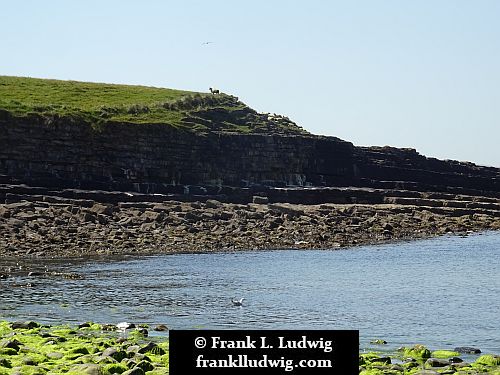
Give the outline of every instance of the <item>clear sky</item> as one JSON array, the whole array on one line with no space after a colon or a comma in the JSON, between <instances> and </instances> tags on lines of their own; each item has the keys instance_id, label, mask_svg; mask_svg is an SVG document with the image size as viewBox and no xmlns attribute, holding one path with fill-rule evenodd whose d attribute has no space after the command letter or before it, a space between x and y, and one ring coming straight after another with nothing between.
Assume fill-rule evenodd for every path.
<instances>
[{"instance_id":1,"label":"clear sky","mask_svg":"<svg viewBox=\"0 0 500 375\"><path fill-rule=\"evenodd\" d=\"M312 133L333 135L360 145L385 145L416 148L420 153L444 159L453 159L500 167L500 0L318 0L296 1L144 0L140 1L114 0L0 0L0 74L104 82L138 84L207 92L211 86L234 95L258 111L285 114Z\"/></svg>"}]
</instances>

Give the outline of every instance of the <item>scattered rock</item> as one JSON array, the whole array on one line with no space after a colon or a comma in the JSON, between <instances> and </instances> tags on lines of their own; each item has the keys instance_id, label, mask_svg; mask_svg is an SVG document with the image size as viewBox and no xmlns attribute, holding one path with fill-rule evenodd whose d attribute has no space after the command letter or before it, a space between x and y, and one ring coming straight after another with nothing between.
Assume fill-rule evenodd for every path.
<instances>
[{"instance_id":1,"label":"scattered rock","mask_svg":"<svg viewBox=\"0 0 500 375\"><path fill-rule=\"evenodd\" d=\"M211 199L210 199L205 202L205 207L207 208L216 209L222 206L222 203L219 201Z\"/></svg>"},{"instance_id":2,"label":"scattered rock","mask_svg":"<svg viewBox=\"0 0 500 375\"><path fill-rule=\"evenodd\" d=\"M96 216L88 212L84 212L81 216L82 220L85 222L89 222L91 223L95 222L96 218Z\"/></svg>"},{"instance_id":3,"label":"scattered rock","mask_svg":"<svg viewBox=\"0 0 500 375\"><path fill-rule=\"evenodd\" d=\"M455 352L467 354L477 354L481 353L481 350L477 348L471 347L456 347L454 350Z\"/></svg>"},{"instance_id":4,"label":"scattered rock","mask_svg":"<svg viewBox=\"0 0 500 375\"><path fill-rule=\"evenodd\" d=\"M0 206L0 217L6 218L10 218L11 217L11 213L10 210L3 206Z\"/></svg>"},{"instance_id":5,"label":"scattered rock","mask_svg":"<svg viewBox=\"0 0 500 375\"><path fill-rule=\"evenodd\" d=\"M426 360L425 365L428 367L444 367L449 365L450 363L448 360L435 358L430 358Z\"/></svg>"},{"instance_id":6,"label":"scattered rock","mask_svg":"<svg viewBox=\"0 0 500 375\"><path fill-rule=\"evenodd\" d=\"M144 370L140 367L134 367L134 368L129 370L122 373L122 375L143 375L145 374Z\"/></svg>"},{"instance_id":7,"label":"scattered rock","mask_svg":"<svg viewBox=\"0 0 500 375\"><path fill-rule=\"evenodd\" d=\"M372 358L371 361L373 363L378 363L391 364L391 358L389 357L379 357L375 358Z\"/></svg>"},{"instance_id":8,"label":"scattered rock","mask_svg":"<svg viewBox=\"0 0 500 375\"><path fill-rule=\"evenodd\" d=\"M100 214L106 216L112 216L113 212L113 206L111 205L94 204L90 209L90 211L96 214Z\"/></svg>"},{"instance_id":9,"label":"scattered rock","mask_svg":"<svg viewBox=\"0 0 500 375\"><path fill-rule=\"evenodd\" d=\"M146 223L157 222L164 220L165 216L166 215L162 212L150 211L146 211L141 215L141 219Z\"/></svg>"},{"instance_id":10,"label":"scattered rock","mask_svg":"<svg viewBox=\"0 0 500 375\"><path fill-rule=\"evenodd\" d=\"M46 356L47 358L57 360L62 359L64 356L64 354L59 352L49 352L51 353L47 353Z\"/></svg>"},{"instance_id":11,"label":"scattered rock","mask_svg":"<svg viewBox=\"0 0 500 375\"><path fill-rule=\"evenodd\" d=\"M0 342L0 348L7 348L15 350L17 352L19 351L21 346L22 346L22 343L17 340L13 339L15 340L8 340Z\"/></svg>"},{"instance_id":12,"label":"scattered rock","mask_svg":"<svg viewBox=\"0 0 500 375\"><path fill-rule=\"evenodd\" d=\"M167 326L163 324L161 324L157 325L154 329L154 331L165 332L163 331L168 331L168 327Z\"/></svg>"},{"instance_id":13,"label":"scattered rock","mask_svg":"<svg viewBox=\"0 0 500 375\"><path fill-rule=\"evenodd\" d=\"M404 355L411 358L418 359L425 359L430 358L431 354L430 350L425 347L425 346L418 344L411 348L404 348Z\"/></svg>"},{"instance_id":14,"label":"scattered rock","mask_svg":"<svg viewBox=\"0 0 500 375\"><path fill-rule=\"evenodd\" d=\"M11 360L10 362L7 358L0 358L0 367L9 368L13 367L12 366Z\"/></svg>"},{"instance_id":15,"label":"scattered rock","mask_svg":"<svg viewBox=\"0 0 500 375\"><path fill-rule=\"evenodd\" d=\"M105 349L102 354L102 357L110 357L119 362L123 359L127 357L127 355L125 351L119 350L113 347L108 347L110 348Z\"/></svg>"},{"instance_id":16,"label":"scattered rock","mask_svg":"<svg viewBox=\"0 0 500 375\"><path fill-rule=\"evenodd\" d=\"M387 344L387 341L380 339L376 339L369 342L372 344L383 345Z\"/></svg>"},{"instance_id":17,"label":"scattered rock","mask_svg":"<svg viewBox=\"0 0 500 375\"><path fill-rule=\"evenodd\" d=\"M131 345L127 347L126 352L129 353L138 353L140 348L140 346L136 345Z\"/></svg>"},{"instance_id":18,"label":"scattered rock","mask_svg":"<svg viewBox=\"0 0 500 375\"><path fill-rule=\"evenodd\" d=\"M38 364L38 362L32 358L30 357L24 357L22 361L24 365L29 366L37 366Z\"/></svg>"},{"instance_id":19,"label":"scattered rock","mask_svg":"<svg viewBox=\"0 0 500 375\"><path fill-rule=\"evenodd\" d=\"M138 353L144 354L150 352L157 355L161 355L165 354L165 351L155 343L151 342L148 343L148 344L142 347L138 350Z\"/></svg>"},{"instance_id":20,"label":"scattered rock","mask_svg":"<svg viewBox=\"0 0 500 375\"><path fill-rule=\"evenodd\" d=\"M26 321L28 322L14 322L10 325L12 329L31 329L40 327L40 325L36 322L30 321Z\"/></svg>"},{"instance_id":21,"label":"scattered rock","mask_svg":"<svg viewBox=\"0 0 500 375\"><path fill-rule=\"evenodd\" d=\"M96 364L79 364L70 368L70 372L77 374L88 375L101 375L102 373L100 369L100 366Z\"/></svg>"},{"instance_id":22,"label":"scattered rock","mask_svg":"<svg viewBox=\"0 0 500 375\"><path fill-rule=\"evenodd\" d=\"M443 234L445 229L457 233L500 227L500 212L490 209L489 213L474 214L474 210L485 210L481 208L470 209L473 214L465 216L456 211L464 208L419 206L420 192L403 192L415 196L411 198L394 197L390 207L383 205L338 205L333 203L316 205L305 205L284 203L248 204L233 204L211 199L204 203L194 202L182 202L164 200L157 202L134 202L135 195L130 196L131 202L110 203L106 204L74 199L69 202L53 200L0 204L0 256L37 256L50 257L132 253L139 254L251 249L288 248L333 248L373 243L395 239L410 239ZM118 193L109 192L115 202ZM432 216L434 222L427 221Z\"/></svg>"},{"instance_id":23,"label":"scattered rock","mask_svg":"<svg viewBox=\"0 0 500 375\"><path fill-rule=\"evenodd\" d=\"M500 355L482 355L474 362L477 364L479 364L489 366L500 366Z\"/></svg>"},{"instance_id":24,"label":"scattered rock","mask_svg":"<svg viewBox=\"0 0 500 375\"><path fill-rule=\"evenodd\" d=\"M143 335L141 336L147 337L149 334L148 330L145 328L140 327L142 328L137 328L136 331L137 333Z\"/></svg>"},{"instance_id":25,"label":"scattered rock","mask_svg":"<svg viewBox=\"0 0 500 375\"><path fill-rule=\"evenodd\" d=\"M154 365L149 362L150 361L143 360L138 363L137 364L134 368L139 368L143 370L145 372L154 370Z\"/></svg>"}]
</instances>

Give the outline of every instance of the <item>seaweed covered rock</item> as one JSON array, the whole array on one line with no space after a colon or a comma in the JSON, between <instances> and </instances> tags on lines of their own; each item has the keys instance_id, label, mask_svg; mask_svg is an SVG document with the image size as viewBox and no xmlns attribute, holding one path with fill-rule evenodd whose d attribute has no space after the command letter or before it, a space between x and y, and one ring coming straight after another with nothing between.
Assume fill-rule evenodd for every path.
<instances>
[{"instance_id":1,"label":"seaweed covered rock","mask_svg":"<svg viewBox=\"0 0 500 375\"><path fill-rule=\"evenodd\" d=\"M456 351L444 350L436 350L431 353L431 357L434 358L442 359L446 359L454 357L457 357L461 354Z\"/></svg>"},{"instance_id":2,"label":"seaweed covered rock","mask_svg":"<svg viewBox=\"0 0 500 375\"><path fill-rule=\"evenodd\" d=\"M489 354L487 355L483 355L478 358L475 362L475 364L490 366L500 366L500 356L498 355L493 355Z\"/></svg>"},{"instance_id":3,"label":"seaweed covered rock","mask_svg":"<svg viewBox=\"0 0 500 375\"><path fill-rule=\"evenodd\" d=\"M417 359L426 359L431 357L431 353L429 349L427 349L424 345L418 344L410 348L404 348L403 352L404 356Z\"/></svg>"},{"instance_id":4,"label":"seaweed covered rock","mask_svg":"<svg viewBox=\"0 0 500 375\"><path fill-rule=\"evenodd\" d=\"M125 332L104 331L100 324L90 323L82 325L77 330L70 326L36 326L39 328L27 329L23 326L13 329L11 323L0 321L0 357L0 375L24 374L28 375L45 374L59 374L66 373L70 375L104 375L119 374L133 370L129 373L143 375L147 371L152 371L156 374L168 374L168 342L163 338L156 336L158 342L144 341L144 337ZM141 347L148 348L148 355L137 353ZM136 347L136 351L131 351L127 353L126 348ZM127 358L130 354L134 358Z\"/></svg>"}]
</instances>

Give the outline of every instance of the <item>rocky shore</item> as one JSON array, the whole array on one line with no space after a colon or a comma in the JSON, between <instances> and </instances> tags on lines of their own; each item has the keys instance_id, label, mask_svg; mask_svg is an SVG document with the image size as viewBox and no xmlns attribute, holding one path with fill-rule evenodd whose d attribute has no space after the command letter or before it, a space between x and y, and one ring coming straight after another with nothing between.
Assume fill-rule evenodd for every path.
<instances>
[{"instance_id":1,"label":"rocky shore","mask_svg":"<svg viewBox=\"0 0 500 375\"><path fill-rule=\"evenodd\" d=\"M328 249L392 241L408 240L446 234L466 234L474 231L495 230L500 229L500 199L488 197L441 195L412 198L393 192L391 196L384 196L380 204L358 203L334 203L312 204L270 203L267 197L255 196L252 203L241 204L209 199L182 201L156 195L148 196L155 201L138 201L137 197L124 198L124 193L112 204L107 194L86 194L90 199L71 199L47 195L6 195L6 203L0 204L0 257L38 256L43 257L69 257L102 254L158 254L163 253L228 251L254 249Z\"/></svg>"},{"instance_id":2,"label":"rocky shore","mask_svg":"<svg viewBox=\"0 0 500 375\"><path fill-rule=\"evenodd\" d=\"M32 375L55 374L82 375L106 375L113 374L136 375L151 375L168 374L169 361L168 348L168 340L165 333L156 334L154 338L149 337L149 327L143 326L137 326L125 323L116 325L106 324L83 323L78 326L71 326L67 325L55 326L43 325L36 322L12 322L0 321L0 375L21 375L28 374Z\"/></svg>"},{"instance_id":3,"label":"rocky shore","mask_svg":"<svg viewBox=\"0 0 500 375\"><path fill-rule=\"evenodd\" d=\"M33 374L54 374L65 373L71 375L105 375L112 374L135 375L151 375L168 374L170 362L169 351L168 337L165 335L168 328L162 325L152 327L127 323L109 324L83 323L77 326L50 326L31 321L27 322L14 322L0 321L0 375ZM423 345L416 345L391 350L384 349L387 343L383 340L375 340L371 343L378 349L362 350L359 357L359 374L364 375L428 375L451 374L464 375L487 374L500 375L500 356L481 352L479 348L461 347L450 350L431 350ZM150 332L156 332L151 337Z\"/></svg>"},{"instance_id":4,"label":"rocky shore","mask_svg":"<svg viewBox=\"0 0 500 375\"><path fill-rule=\"evenodd\" d=\"M446 374L469 375L488 374L495 375L500 374L500 356L492 354L481 354L481 349L470 347L459 347L452 350L436 350L432 351L424 345L419 344L411 346L398 348L395 352L387 351L373 351L365 353L361 353L359 357L359 375L435 375ZM470 360L464 360L463 355L468 355ZM382 339L377 341L385 343Z\"/></svg>"}]
</instances>

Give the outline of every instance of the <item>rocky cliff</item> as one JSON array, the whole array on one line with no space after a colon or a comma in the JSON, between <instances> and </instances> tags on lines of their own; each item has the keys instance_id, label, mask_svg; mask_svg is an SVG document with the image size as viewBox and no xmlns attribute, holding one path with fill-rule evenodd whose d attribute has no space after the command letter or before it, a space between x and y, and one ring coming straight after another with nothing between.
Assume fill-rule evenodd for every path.
<instances>
[{"instance_id":1,"label":"rocky cliff","mask_svg":"<svg viewBox=\"0 0 500 375\"><path fill-rule=\"evenodd\" d=\"M155 193L179 191L179 185L230 186L248 186L254 184L277 186L293 185L298 186L325 184L346 184L353 176L353 145L332 137L287 135L241 134L214 132L202 135L161 124L143 124L109 123L100 130L93 129L91 124L67 122L63 118L52 122L37 116L21 119L9 116L0 119L0 171L4 176L30 185L144 192Z\"/></svg>"},{"instance_id":2,"label":"rocky cliff","mask_svg":"<svg viewBox=\"0 0 500 375\"><path fill-rule=\"evenodd\" d=\"M136 86L109 85L0 76L0 245L0 256L76 256L110 253L145 253L284 248L332 248L453 233L465 235L469 232L500 228L500 169L461 162L428 158L413 150L388 147L358 147L337 138L309 134L285 116L258 113L230 95L215 95Z\"/></svg>"},{"instance_id":3,"label":"rocky cliff","mask_svg":"<svg viewBox=\"0 0 500 375\"><path fill-rule=\"evenodd\" d=\"M399 149L387 147L358 147L334 137L291 134L243 134L213 131L201 134L162 124L136 124L111 122L97 129L89 123L63 117L49 118L37 115L18 117L4 111L0 117L0 173L3 183L24 183L32 186L126 191L146 193L181 193L191 191L220 192L223 187L329 187L347 186L424 191L435 191L497 196L500 192L500 169L453 161L444 161L422 156L412 149ZM203 187L197 190L194 186Z\"/></svg>"}]
</instances>

